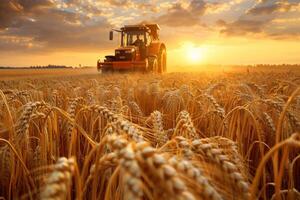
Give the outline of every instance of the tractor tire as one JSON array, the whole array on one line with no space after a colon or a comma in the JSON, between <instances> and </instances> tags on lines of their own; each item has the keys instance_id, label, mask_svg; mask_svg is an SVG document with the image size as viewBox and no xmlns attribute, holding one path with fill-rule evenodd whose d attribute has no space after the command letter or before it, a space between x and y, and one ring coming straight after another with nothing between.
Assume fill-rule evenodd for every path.
<instances>
[{"instance_id":1,"label":"tractor tire","mask_svg":"<svg viewBox=\"0 0 300 200\"><path fill-rule=\"evenodd\" d=\"M151 67L149 63L149 59L147 57L145 60L146 65L145 63L145 67L144 70L141 70L145 73L149 73L151 71L150 67Z\"/></svg>"},{"instance_id":2,"label":"tractor tire","mask_svg":"<svg viewBox=\"0 0 300 200\"><path fill-rule=\"evenodd\" d=\"M147 71L149 72L158 73L158 65L157 58L155 57L149 57L148 60L148 69Z\"/></svg>"},{"instance_id":3,"label":"tractor tire","mask_svg":"<svg viewBox=\"0 0 300 200\"><path fill-rule=\"evenodd\" d=\"M163 73L167 71L166 66L166 58L167 60L166 50L165 48L161 48L159 53L158 60L158 73Z\"/></svg>"}]
</instances>

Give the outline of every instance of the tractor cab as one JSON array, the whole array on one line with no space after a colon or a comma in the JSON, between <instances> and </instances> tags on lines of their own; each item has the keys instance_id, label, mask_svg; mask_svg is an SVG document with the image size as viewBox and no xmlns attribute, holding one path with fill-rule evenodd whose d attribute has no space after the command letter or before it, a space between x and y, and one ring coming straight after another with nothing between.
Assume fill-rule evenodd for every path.
<instances>
[{"instance_id":1,"label":"tractor cab","mask_svg":"<svg viewBox=\"0 0 300 200\"><path fill-rule=\"evenodd\" d=\"M104 69L112 70L110 69L127 69L138 68L144 70L155 70L159 72L165 71L166 67L166 49L164 44L160 42L158 37L160 28L157 24L144 24L140 25L127 25L118 30L114 30L110 31L109 38L111 40L113 40L114 32L120 33L120 43L119 47L115 49L115 55L105 56L104 63L99 61L97 65L99 70L100 68L103 72ZM161 68L159 71L159 67Z\"/></svg>"},{"instance_id":2,"label":"tractor cab","mask_svg":"<svg viewBox=\"0 0 300 200\"><path fill-rule=\"evenodd\" d=\"M122 31L121 42L121 48L119 49L125 48L129 48L133 51L131 52L135 52L138 57L135 59L140 60L141 60L145 58L146 54L147 39L150 40L149 36L148 38L146 37L150 35L146 32L148 30L126 30Z\"/></svg>"},{"instance_id":3,"label":"tractor cab","mask_svg":"<svg viewBox=\"0 0 300 200\"><path fill-rule=\"evenodd\" d=\"M114 30L121 33L121 42L120 47L115 50L115 58L118 60L127 59L125 60L130 60L135 57L135 60L143 60L147 57L149 46L151 45L152 41L158 40L158 34L159 26L157 25L129 25L121 28L121 30ZM110 40L113 40L113 32L111 32L110 35ZM130 56L128 55L122 55L125 54L131 54Z\"/></svg>"}]
</instances>

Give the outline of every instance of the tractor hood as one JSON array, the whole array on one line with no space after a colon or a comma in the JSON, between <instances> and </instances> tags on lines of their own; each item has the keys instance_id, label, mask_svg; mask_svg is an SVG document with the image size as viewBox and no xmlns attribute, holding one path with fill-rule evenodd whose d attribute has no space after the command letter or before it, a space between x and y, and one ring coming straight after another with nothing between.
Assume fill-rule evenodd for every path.
<instances>
[{"instance_id":1,"label":"tractor hood","mask_svg":"<svg viewBox=\"0 0 300 200\"><path fill-rule=\"evenodd\" d=\"M116 49L115 51L118 52L124 52L125 51L127 53L135 52L137 48L134 46L129 46L127 47L121 47Z\"/></svg>"},{"instance_id":2,"label":"tractor hood","mask_svg":"<svg viewBox=\"0 0 300 200\"><path fill-rule=\"evenodd\" d=\"M115 52L115 57L116 61L131 61L135 58L136 52L136 47L132 46L133 47L129 46L131 47L121 47L116 49Z\"/></svg>"}]
</instances>

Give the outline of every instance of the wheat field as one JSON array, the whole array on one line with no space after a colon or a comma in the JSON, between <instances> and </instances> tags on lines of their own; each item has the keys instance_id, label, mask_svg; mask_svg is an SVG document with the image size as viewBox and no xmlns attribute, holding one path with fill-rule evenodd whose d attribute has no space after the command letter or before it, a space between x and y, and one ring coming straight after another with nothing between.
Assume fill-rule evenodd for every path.
<instances>
[{"instance_id":1,"label":"wheat field","mask_svg":"<svg viewBox=\"0 0 300 200\"><path fill-rule=\"evenodd\" d=\"M209 199L213 200L246 199L300 199L300 73L300 69L275 70L271 68L262 70L243 70L226 72L172 73L162 75L148 74L114 74L110 75L90 74L63 76L47 78L29 77L22 79L7 79L0 81L0 199L49 199L160 200L170 199L179 200Z\"/></svg>"}]
</instances>

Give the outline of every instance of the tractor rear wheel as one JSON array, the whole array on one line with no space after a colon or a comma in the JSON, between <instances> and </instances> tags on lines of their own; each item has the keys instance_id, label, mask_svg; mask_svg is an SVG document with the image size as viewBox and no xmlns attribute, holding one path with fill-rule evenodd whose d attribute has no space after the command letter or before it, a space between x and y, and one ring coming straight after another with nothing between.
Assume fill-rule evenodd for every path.
<instances>
[{"instance_id":1,"label":"tractor rear wheel","mask_svg":"<svg viewBox=\"0 0 300 200\"><path fill-rule=\"evenodd\" d=\"M158 62L158 72L161 73L166 72L166 52L165 48L161 48L159 53Z\"/></svg>"}]
</instances>

